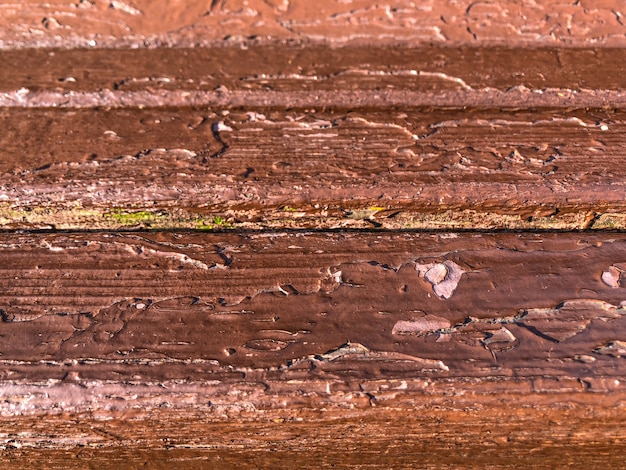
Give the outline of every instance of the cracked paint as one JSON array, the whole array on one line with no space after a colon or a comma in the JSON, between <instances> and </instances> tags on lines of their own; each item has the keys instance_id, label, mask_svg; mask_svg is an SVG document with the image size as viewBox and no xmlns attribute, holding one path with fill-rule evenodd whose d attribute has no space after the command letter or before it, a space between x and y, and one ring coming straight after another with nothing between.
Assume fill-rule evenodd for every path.
<instances>
[{"instance_id":1,"label":"cracked paint","mask_svg":"<svg viewBox=\"0 0 626 470\"><path fill-rule=\"evenodd\" d=\"M445 260L441 263L436 263L424 264L416 263L415 267L422 277L431 284L434 293L441 298L448 299L452 296L460 281L462 276L465 272L459 265L449 260Z\"/></svg>"}]
</instances>

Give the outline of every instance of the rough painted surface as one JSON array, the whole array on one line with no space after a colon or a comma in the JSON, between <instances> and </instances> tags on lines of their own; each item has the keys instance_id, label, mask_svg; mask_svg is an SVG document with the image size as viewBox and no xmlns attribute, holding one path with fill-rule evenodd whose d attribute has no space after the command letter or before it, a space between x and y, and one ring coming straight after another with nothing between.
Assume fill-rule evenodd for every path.
<instances>
[{"instance_id":1,"label":"rough painted surface","mask_svg":"<svg viewBox=\"0 0 626 470\"><path fill-rule=\"evenodd\" d=\"M0 313L0 463L13 467L207 467L415 467L619 467L623 464L626 333L626 195L624 165L624 27L619 2L420 2L221 0L211 2L64 0L0 4Z\"/></svg>"},{"instance_id":2,"label":"rough painted surface","mask_svg":"<svg viewBox=\"0 0 626 470\"><path fill-rule=\"evenodd\" d=\"M440 43L455 45L462 43L488 43L569 45L594 44L621 46L625 45L624 6L618 1L570 1L554 0L541 2L509 0L498 2L464 0L373 2L369 0L325 0L314 3L285 0L224 0L185 2L173 0L56 0L43 3L29 0L24 2L4 2L0 7L1 26L0 43L6 47L51 45L100 47L105 46L137 47L167 45L201 45L250 41L322 41L338 44L357 41L369 43L380 42Z\"/></svg>"},{"instance_id":3,"label":"rough painted surface","mask_svg":"<svg viewBox=\"0 0 626 470\"><path fill-rule=\"evenodd\" d=\"M563 233L534 234L311 232L267 232L240 234L178 232L104 233L2 234L1 241L0 354L2 404L1 461L13 465L28 462L48 466L101 462L104 467L184 460L200 466L217 459L225 465L264 466L288 460L304 467L367 464L406 466L420 457L427 466L469 467L467 459L502 468L525 464L548 468L562 464L563 452L580 463L620 462L624 430L625 281L622 277L626 239L621 234Z\"/></svg>"},{"instance_id":4,"label":"rough painted surface","mask_svg":"<svg viewBox=\"0 0 626 470\"><path fill-rule=\"evenodd\" d=\"M257 406L274 394L287 406L303 399L292 392L306 389L308 397L342 395L342 405L383 394L459 392L490 393L488 384L498 383L511 393L622 390L626 372L621 356L626 354L624 280L620 274L607 280L606 271L624 263L625 241L622 236L585 234L486 234L282 233L240 235L183 233L3 235L0 358L6 390L14 396L0 407L4 413L31 412L56 407L68 389L73 397L63 408L84 411L124 396L127 407L155 405L146 397L165 385L159 396L197 395L205 404L246 390L239 403ZM39 382L40 392L35 395L31 384Z\"/></svg>"},{"instance_id":5,"label":"rough painted surface","mask_svg":"<svg viewBox=\"0 0 626 470\"><path fill-rule=\"evenodd\" d=\"M142 222L142 213L150 226L199 228L218 216L230 227L252 228L282 224L299 227L472 228L592 228L601 214L626 211L622 166L624 122L621 112L558 110L530 113L474 109L437 111L407 108L378 111L338 110L313 112L272 110L233 112L224 117L209 111L186 109L118 110L6 110L1 117L6 130L0 198L5 202L1 211L4 224L17 229L24 221L46 223L56 228L109 227L126 220L118 213L124 208L130 222ZM492 216L466 222L453 220L462 210ZM54 212L74 212L66 218ZM603 122L610 122L609 130L603 130ZM614 229L624 226L618 218Z\"/></svg>"},{"instance_id":6,"label":"rough painted surface","mask_svg":"<svg viewBox=\"0 0 626 470\"><path fill-rule=\"evenodd\" d=\"M622 80L623 49L574 49L570 50L490 48L397 48L259 46L246 49L69 50L5 51L0 54L20 72L0 73L0 121L2 125L0 175L0 224L7 228L53 228L62 229L139 227L162 228L375 228L553 229L624 228L626 217L624 177L624 126Z\"/></svg>"}]
</instances>

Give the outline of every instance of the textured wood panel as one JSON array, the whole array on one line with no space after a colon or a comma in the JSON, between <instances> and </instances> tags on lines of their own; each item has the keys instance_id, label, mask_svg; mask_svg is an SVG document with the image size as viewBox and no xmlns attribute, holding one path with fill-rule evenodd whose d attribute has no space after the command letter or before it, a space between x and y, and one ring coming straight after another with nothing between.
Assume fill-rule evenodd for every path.
<instances>
[{"instance_id":1,"label":"textured wood panel","mask_svg":"<svg viewBox=\"0 0 626 470\"><path fill-rule=\"evenodd\" d=\"M625 213L622 157L624 153L621 80L623 51L615 49L566 50L486 48L393 48L260 46L241 49L6 51L2 53L11 64L24 63L23 71L0 78L5 108L0 108L1 146L0 223L9 228L32 227L65 229L139 227L162 228L392 228L555 229L624 228ZM594 73L608 63L605 74Z\"/></svg>"},{"instance_id":2,"label":"textured wood panel","mask_svg":"<svg viewBox=\"0 0 626 470\"><path fill-rule=\"evenodd\" d=\"M490 393L490 384L507 392L621 391L625 371L620 357L626 353L626 340L623 336L625 251L623 236L583 234L465 234L283 233L245 235L180 233L134 234L75 234L5 235L2 245L2 334L0 350L4 379L12 382L12 394L31 396L21 404L28 413L56 406L65 389L85 385L84 398L65 404L65 409L83 409L142 389L172 383L173 397L188 393L207 403L245 389L248 403L254 406L277 394L285 405L302 400L292 392L300 389L310 397L348 394L343 403L390 395L442 393L446 390ZM140 393L126 399L128 407L147 398ZM40 382L42 396L35 398L30 384ZM9 412L19 403L9 399L4 405Z\"/></svg>"},{"instance_id":3,"label":"textured wood panel","mask_svg":"<svg viewBox=\"0 0 626 470\"><path fill-rule=\"evenodd\" d=\"M0 35L1 45L16 47L52 45L92 47L103 46L150 47L168 45L210 45L251 41L269 42L278 40L304 42L317 41L341 44L348 42L437 43L456 45L460 43L506 43L520 45L538 43L561 46L595 44L624 46L624 5L611 1L589 1L565 2L561 0L534 2L508 0L496 3L447 0L376 2L370 0L326 1L313 4L289 0L225 0L189 2L170 0L56 0L45 2L28 0L24 2L6 1L0 5L4 27Z\"/></svg>"},{"instance_id":4,"label":"textured wood panel","mask_svg":"<svg viewBox=\"0 0 626 470\"><path fill-rule=\"evenodd\" d=\"M325 1L312 3L268 0L194 2L81 0L0 4L0 339L0 462L13 468L122 467L249 468L290 467L492 468L623 467L626 330L626 227L624 151L624 15L618 2L415 2Z\"/></svg>"}]
</instances>

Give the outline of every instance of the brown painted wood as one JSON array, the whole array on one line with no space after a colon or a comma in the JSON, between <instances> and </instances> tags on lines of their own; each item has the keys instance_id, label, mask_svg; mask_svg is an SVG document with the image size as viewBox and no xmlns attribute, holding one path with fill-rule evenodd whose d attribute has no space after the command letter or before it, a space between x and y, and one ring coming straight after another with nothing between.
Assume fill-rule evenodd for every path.
<instances>
[{"instance_id":1,"label":"brown painted wood","mask_svg":"<svg viewBox=\"0 0 626 470\"><path fill-rule=\"evenodd\" d=\"M42 382L70 380L71 385L97 381L163 383L184 379L193 383L220 383L216 390L205 389L206 401L229 384L228 395L240 385L250 389L252 406L265 400L251 390L288 395L281 399L288 405L293 387L289 380L309 382L324 396L345 384L360 397L373 382L372 400L387 382L392 390L427 393L429 389L482 389L486 383L504 379L512 391L566 391L622 389L624 345L619 337L624 311L624 243L622 236L589 234L527 234L303 233L278 233L242 235L185 233L4 235L2 242L2 339L0 345L5 380ZM24 410L40 408L33 399Z\"/></svg>"},{"instance_id":2,"label":"brown painted wood","mask_svg":"<svg viewBox=\"0 0 626 470\"><path fill-rule=\"evenodd\" d=\"M626 229L624 150L624 12L613 1L537 4L462 2L298 2L266 0L196 2L80 0L0 5L0 328L0 463L10 467L164 468L373 467L400 468L619 467L623 465L626 332Z\"/></svg>"},{"instance_id":3,"label":"brown painted wood","mask_svg":"<svg viewBox=\"0 0 626 470\"><path fill-rule=\"evenodd\" d=\"M465 456L446 452L449 446L460 446L469 454L479 453L483 462L505 466L526 462L551 467L565 448L583 462L615 461L620 452L611 444L622 439L623 368L624 238L619 234L563 233L460 234L263 232L250 234L158 233L43 233L2 235L2 336L0 340L4 425L5 462L18 456L48 464L59 459L99 459L111 466L121 458L137 464L155 459L222 459L266 466L286 457L310 467L310 455L328 455L321 462L356 465L374 461L403 466L429 451L428 464L463 465ZM38 416L48 416L49 431L33 424ZM44 456L35 449L51 449Z\"/></svg>"},{"instance_id":4,"label":"brown painted wood","mask_svg":"<svg viewBox=\"0 0 626 470\"><path fill-rule=\"evenodd\" d=\"M21 2L6 2L0 6L3 27L0 33L0 45L15 47L31 47L56 45L78 47L152 47L176 45L214 45L280 41L301 42L324 42L342 45L348 42L383 43L431 43L456 45L471 43L481 44L500 43L523 45L542 43L552 46L565 46L595 44L621 46L625 45L624 6L611 0L566 2L556 1L520 3L514 0L504 0L496 4L466 0L373 2L369 0L329 1L314 4L287 0L219 0L208 2L182 2L167 0L53 0L43 3L33 0Z\"/></svg>"},{"instance_id":5,"label":"brown painted wood","mask_svg":"<svg viewBox=\"0 0 626 470\"><path fill-rule=\"evenodd\" d=\"M341 48L261 45L244 49L70 50L2 51L9 64L25 63L22 72L1 76L0 119L5 132L0 139L4 157L0 165L0 223L8 228L113 229L123 227L178 228L359 228L570 229L624 228L624 121L620 86L624 52L619 49L555 49L358 47Z\"/></svg>"}]
</instances>

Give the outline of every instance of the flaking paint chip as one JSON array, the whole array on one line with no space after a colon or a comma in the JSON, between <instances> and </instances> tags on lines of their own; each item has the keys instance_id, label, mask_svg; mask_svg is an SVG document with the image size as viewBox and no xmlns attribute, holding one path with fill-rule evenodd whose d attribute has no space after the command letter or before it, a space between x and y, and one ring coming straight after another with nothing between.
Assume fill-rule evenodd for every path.
<instances>
[{"instance_id":1,"label":"flaking paint chip","mask_svg":"<svg viewBox=\"0 0 626 470\"><path fill-rule=\"evenodd\" d=\"M433 292L439 297L445 299L449 299L455 291L462 276L465 272L459 265L449 260L445 260L440 263L432 263L424 264L416 263L416 269L422 277L432 285Z\"/></svg>"},{"instance_id":2,"label":"flaking paint chip","mask_svg":"<svg viewBox=\"0 0 626 470\"><path fill-rule=\"evenodd\" d=\"M608 286L614 288L620 288L620 276L623 271L619 268L615 266L610 266L607 270L603 272L601 276L601 280Z\"/></svg>"},{"instance_id":3,"label":"flaking paint chip","mask_svg":"<svg viewBox=\"0 0 626 470\"><path fill-rule=\"evenodd\" d=\"M615 357L619 357L626 356L626 342L618 340L607 342L604 346L600 346L594 349L594 353L610 355Z\"/></svg>"},{"instance_id":4,"label":"flaking paint chip","mask_svg":"<svg viewBox=\"0 0 626 470\"><path fill-rule=\"evenodd\" d=\"M451 324L449 320L444 318L433 315L423 314L422 316L408 320L401 320L396 322L392 330L392 334L397 335L423 335L445 329L450 328Z\"/></svg>"},{"instance_id":5,"label":"flaking paint chip","mask_svg":"<svg viewBox=\"0 0 626 470\"><path fill-rule=\"evenodd\" d=\"M448 269L446 267L443 263L440 263L435 265L431 268L424 274L424 278L433 285L438 284L444 281L448 273Z\"/></svg>"},{"instance_id":6,"label":"flaking paint chip","mask_svg":"<svg viewBox=\"0 0 626 470\"><path fill-rule=\"evenodd\" d=\"M485 339L482 340L482 343L486 345L497 343L511 343L516 341L516 338L511 331L504 327L501 327L499 330L493 331L487 333Z\"/></svg>"}]
</instances>

